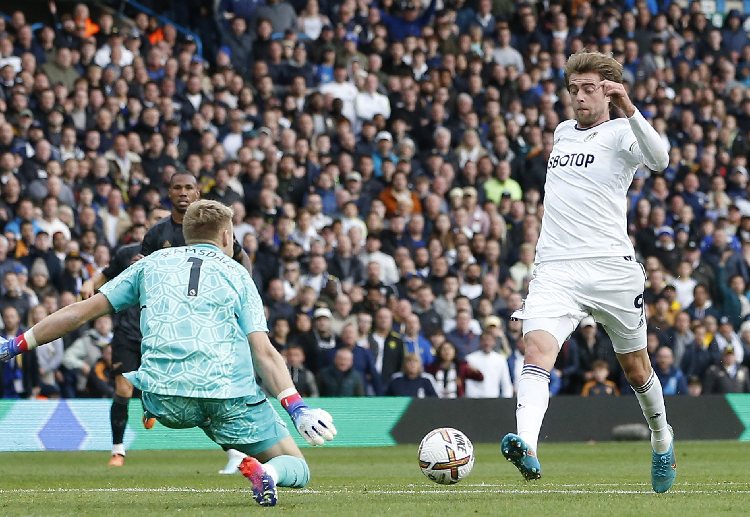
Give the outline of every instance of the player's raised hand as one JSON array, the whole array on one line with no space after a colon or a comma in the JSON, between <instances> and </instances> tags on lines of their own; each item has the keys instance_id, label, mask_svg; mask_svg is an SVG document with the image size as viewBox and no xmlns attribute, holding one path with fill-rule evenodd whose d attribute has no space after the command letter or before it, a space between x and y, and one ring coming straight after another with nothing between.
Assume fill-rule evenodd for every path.
<instances>
[{"instance_id":1,"label":"player's raised hand","mask_svg":"<svg viewBox=\"0 0 750 517\"><path fill-rule=\"evenodd\" d=\"M626 90L623 84L618 82L607 80L603 80L599 83L604 95L610 98L612 103L621 110L629 117L635 113L635 107L630 100Z\"/></svg>"}]
</instances>

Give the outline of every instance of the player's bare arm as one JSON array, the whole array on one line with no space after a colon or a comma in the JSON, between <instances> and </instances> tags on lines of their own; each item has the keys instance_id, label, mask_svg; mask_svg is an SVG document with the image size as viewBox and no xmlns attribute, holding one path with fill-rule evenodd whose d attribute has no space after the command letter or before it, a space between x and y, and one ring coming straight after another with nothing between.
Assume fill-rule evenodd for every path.
<instances>
[{"instance_id":1,"label":"player's bare arm","mask_svg":"<svg viewBox=\"0 0 750 517\"><path fill-rule=\"evenodd\" d=\"M278 398L282 405L287 411L300 435L311 445L322 445L327 441L331 441L337 433L332 417L325 410L309 408L295 388L284 361L278 351L274 348L265 332L253 332L248 335L254 366L270 393Z\"/></svg>"},{"instance_id":2,"label":"player's bare arm","mask_svg":"<svg viewBox=\"0 0 750 517\"><path fill-rule=\"evenodd\" d=\"M112 308L106 297L102 294L98 294L88 299L72 304L48 316L21 335L12 340L0 342L0 361L5 361L21 353L27 352L40 345L48 343L78 328L85 323L98 317L112 312Z\"/></svg>"},{"instance_id":3,"label":"player's bare arm","mask_svg":"<svg viewBox=\"0 0 750 517\"><path fill-rule=\"evenodd\" d=\"M264 385L273 396L276 396L283 391L294 387L294 384L290 376L283 358L273 346L270 341L267 334L263 332L254 332L248 335L248 339L252 352L253 362L263 381Z\"/></svg>"}]
</instances>

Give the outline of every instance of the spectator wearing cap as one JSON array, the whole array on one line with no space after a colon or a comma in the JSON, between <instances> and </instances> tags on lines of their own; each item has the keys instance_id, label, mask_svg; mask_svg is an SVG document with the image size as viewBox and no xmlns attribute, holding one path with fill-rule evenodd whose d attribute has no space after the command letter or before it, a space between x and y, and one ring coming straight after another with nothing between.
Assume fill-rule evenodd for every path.
<instances>
[{"instance_id":1,"label":"spectator wearing cap","mask_svg":"<svg viewBox=\"0 0 750 517\"><path fill-rule=\"evenodd\" d=\"M371 73L367 75L363 89L356 96L354 102L355 113L360 124L363 120L371 120L377 115L381 115L387 119L391 117L391 106L388 97L378 92L379 82L377 75Z\"/></svg>"},{"instance_id":2,"label":"spectator wearing cap","mask_svg":"<svg viewBox=\"0 0 750 517\"><path fill-rule=\"evenodd\" d=\"M711 365L706 372L703 387L703 393L708 394L750 393L750 372L746 366L743 366L737 358L736 351L732 346L728 346L722 352L720 364Z\"/></svg>"},{"instance_id":3,"label":"spectator wearing cap","mask_svg":"<svg viewBox=\"0 0 750 517\"><path fill-rule=\"evenodd\" d=\"M312 351L306 352L308 363L313 371L318 371L319 369L328 365L331 358L329 352L336 348L336 336L333 332L331 324L332 320L332 311L327 307L317 307L313 313L313 324L312 333L315 345L315 352ZM311 356L312 353L318 354L315 356Z\"/></svg>"},{"instance_id":4,"label":"spectator wearing cap","mask_svg":"<svg viewBox=\"0 0 750 517\"><path fill-rule=\"evenodd\" d=\"M668 271L672 272L676 270L678 264L679 258L678 250L674 241L674 231L670 226L664 225L657 232L657 239L655 245L654 255L658 258L660 262Z\"/></svg>"}]
</instances>

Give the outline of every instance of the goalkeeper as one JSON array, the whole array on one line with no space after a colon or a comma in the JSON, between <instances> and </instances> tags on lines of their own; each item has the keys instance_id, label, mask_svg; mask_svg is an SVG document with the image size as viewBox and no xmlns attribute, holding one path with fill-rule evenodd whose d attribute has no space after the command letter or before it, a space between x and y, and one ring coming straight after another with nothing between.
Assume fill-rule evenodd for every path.
<instances>
[{"instance_id":1,"label":"goalkeeper","mask_svg":"<svg viewBox=\"0 0 750 517\"><path fill-rule=\"evenodd\" d=\"M308 466L285 426L255 381L255 368L269 392L276 395L305 440L312 445L321 445L337 434L330 415L322 410L309 408L296 391L282 358L270 342L262 303L256 287L246 269L232 259L233 233L231 209L217 202L204 200L193 203L186 211L182 224L187 246L159 250L132 265L108 283L93 297L69 306L49 316L21 335L9 341L0 338L0 360L6 360L62 336L94 318L138 304L141 308L142 362L138 371L124 374L142 393L145 411L169 428L199 427L224 450L235 449L245 454L239 469L252 485L254 499L262 506L274 506L277 498L276 486L303 487L310 481Z\"/></svg>"}]
</instances>

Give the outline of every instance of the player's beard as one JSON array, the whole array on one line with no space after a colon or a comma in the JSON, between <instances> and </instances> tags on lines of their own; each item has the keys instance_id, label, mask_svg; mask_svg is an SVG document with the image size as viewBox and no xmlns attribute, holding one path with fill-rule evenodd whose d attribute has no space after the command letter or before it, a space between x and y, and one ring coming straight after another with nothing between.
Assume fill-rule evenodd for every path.
<instances>
[{"instance_id":1,"label":"player's beard","mask_svg":"<svg viewBox=\"0 0 750 517\"><path fill-rule=\"evenodd\" d=\"M587 106L585 106L586 111L579 111L576 108L575 115L577 124L580 128L585 129L590 127L594 125L599 121L603 114L603 110L597 110Z\"/></svg>"}]
</instances>

